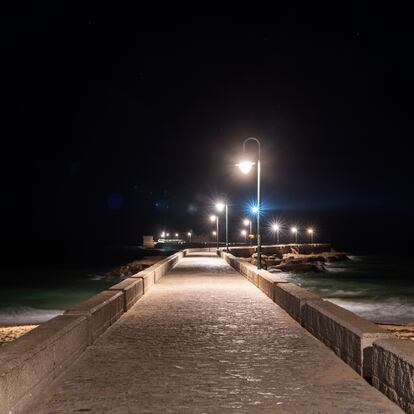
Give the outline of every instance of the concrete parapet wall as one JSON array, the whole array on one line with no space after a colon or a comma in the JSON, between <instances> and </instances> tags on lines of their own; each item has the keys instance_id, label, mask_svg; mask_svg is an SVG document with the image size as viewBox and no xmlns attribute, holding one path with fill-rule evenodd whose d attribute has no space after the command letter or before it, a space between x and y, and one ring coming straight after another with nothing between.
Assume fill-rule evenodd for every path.
<instances>
[{"instance_id":1,"label":"concrete parapet wall","mask_svg":"<svg viewBox=\"0 0 414 414\"><path fill-rule=\"evenodd\" d=\"M69 310L65 312L65 314L72 315L82 315L88 317L89 331L89 343L91 344L110 326L118 319L121 317L124 312L125 306L125 299L122 291L118 291L106 290L76 305Z\"/></svg>"},{"instance_id":2,"label":"concrete parapet wall","mask_svg":"<svg viewBox=\"0 0 414 414\"><path fill-rule=\"evenodd\" d=\"M414 342L409 340L403 340L396 338L390 338L388 339L381 339L374 341L373 345L372 360L372 382L374 386L396 403L406 412L410 414L414 414Z\"/></svg>"},{"instance_id":3,"label":"concrete parapet wall","mask_svg":"<svg viewBox=\"0 0 414 414\"><path fill-rule=\"evenodd\" d=\"M351 312L328 301L313 301L305 303L301 321L302 325L310 332L328 346L349 365L362 376L369 378L372 376L372 354L373 350L372 345L375 340L381 338L388 338L394 336L378 326L362 318Z\"/></svg>"},{"instance_id":4,"label":"concrete parapet wall","mask_svg":"<svg viewBox=\"0 0 414 414\"><path fill-rule=\"evenodd\" d=\"M109 290L119 291L123 292L124 296L124 310L125 312L131 308L138 300L138 299L142 297L144 293L144 283L142 278L128 278L113 286L108 289Z\"/></svg>"},{"instance_id":5,"label":"concrete parapet wall","mask_svg":"<svg viewBox=\"0 0 414 414\"><path fill-rule=\"evenodd\" d=\"M183 256L183 252L178 252L146 269L71 308L62 315L52 319L13 342L2 346L0 354L0 413L17 414L28 408L33 403L34 398L49 386L52 381L74 362L88 346L94 342L106 329L114 323L146 293L154 283L171 270Z\"/></svg>"},{"instance_id":6,"label":"concrete parapet wall","mask_svg":"<svg viewBox=\"0 0 414 414\"><path fill-rule=\"evenodd\" d=\"M285 283L281 284L275 284L274 289L274 301L284 309L297 321L301 323L303 318L302 314L304 305L310 301L315 301L322 302L322 299L318 296L309 291L294 284L290 283Z\"/></svg>"},{"instance_id":7,"label":"concrete parapet wall","mask_svg":"<svg viewBox=\"0 0 414 414\"><path fill-rule=\"evenodd\" d=\"M12 343L2 346L0 354L0 413L19 413L33 402L34 398L72 363L86 348L88 344L88 323L86 317L77 315L61 315L47 322Z\"/></svg>"}]
</instances>

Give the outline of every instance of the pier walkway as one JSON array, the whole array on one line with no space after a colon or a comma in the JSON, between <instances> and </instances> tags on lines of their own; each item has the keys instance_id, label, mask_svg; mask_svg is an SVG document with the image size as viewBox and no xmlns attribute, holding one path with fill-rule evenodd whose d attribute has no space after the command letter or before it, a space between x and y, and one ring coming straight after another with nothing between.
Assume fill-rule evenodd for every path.
<instances>
[{"instance_id":1,"label":"pier walkway","mask_svg":"<svg viewBox=\"0 0 414 414\"><path fill-rule=\"evenodd\" d=\"M180 414L223 413L333 413L403 413L399 408L366 382L331 351L298 324L283 310L214 253L193 253L182 259L176 267L164 277L116 323L101 336L57 382L30 412L38 414L83 413L175 413Z\"/></svg>"}]
</instances>

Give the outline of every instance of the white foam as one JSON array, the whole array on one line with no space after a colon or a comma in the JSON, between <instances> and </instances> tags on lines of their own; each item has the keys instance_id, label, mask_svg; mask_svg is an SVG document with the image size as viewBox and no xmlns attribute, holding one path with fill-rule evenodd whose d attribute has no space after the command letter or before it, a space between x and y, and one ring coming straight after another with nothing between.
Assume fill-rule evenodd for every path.
<instances>
[{"instance_id":1,"label":"white foam","mask_svg":"<svg viewBox=\"0 0 414 414\"><path fill-rule=\"evenodd\" d=\"M402 324L414 322L414 304L403 300L399 298L392 298L385 300L380 300L373 302L367 302L363 301L333 298L325 298L328 300L364 318L374 322L387 323L400 323Z\"/></svg>"},{"instance_id":2,"label":"white foam","mask_svg":"<svg viewBox=\"0 0 414 414\"><path fill-rule=\"evenodd\" d=\"M4 308L0 310L0 325L20 325L39 324L47 321L59 315L63 314L64 310L48 309L39 309L28 307L14 307L12 308Z\"/></svg>"}]
</instances>

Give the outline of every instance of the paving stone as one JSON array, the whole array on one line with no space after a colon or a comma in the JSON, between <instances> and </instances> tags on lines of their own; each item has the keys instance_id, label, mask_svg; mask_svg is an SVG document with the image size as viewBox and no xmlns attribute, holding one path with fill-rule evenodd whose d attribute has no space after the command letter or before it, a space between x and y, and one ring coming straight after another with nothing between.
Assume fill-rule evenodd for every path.
<instances>
[{"instance_id":1,"label":"paving stone","mask_svg":"<svg viewBox=\"0 0 414 414\"><path fill-rule=\"evenodd\" d=\"M90 412L118 414L135 413L219 414L228 413L330 413L403 413L398 407L365 381L323 344L316 339L263 293L214 254L190 253L95 342L30 412L38 414Z\"/></svg>"}]
</instances>

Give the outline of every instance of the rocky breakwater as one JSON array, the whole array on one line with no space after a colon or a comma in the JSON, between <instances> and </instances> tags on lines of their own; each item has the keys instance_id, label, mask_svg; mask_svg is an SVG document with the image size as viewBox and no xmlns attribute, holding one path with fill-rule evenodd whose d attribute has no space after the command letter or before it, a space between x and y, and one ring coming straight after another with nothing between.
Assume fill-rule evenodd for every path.
<instances>
[{"instance_id":1,"label":"rocky breakwater","mask_svg":"<svg viewBox=\"0 0 414 414\"><path fill-rule=\"evenodd\" d=\"M159 261L165 258L167 256L149 256L142 259L135 260L124 265L117 267L111 271L111 276L116 277L122 278L126 278L144 270L149 267L153 265Z\"/></svg>"},{"instance_id":2,"label":"rocky breakwater","mask_svg":"<svg viewBox=\"0 0 414 414\"><path fill-rule=\"evenodd\" d=\"M261 254L262 262L262 267L272 272L284 271L294 272L325 271L324 264L327 263L339 261L350 260L348 256L344 253L338 252L326 252L315 254L299 254L292 248L293 252L283 254L279 252L269 255ZM257 253L254 253L249 260L252 264L257 264Z\"/></svg>"}]
</instances>

